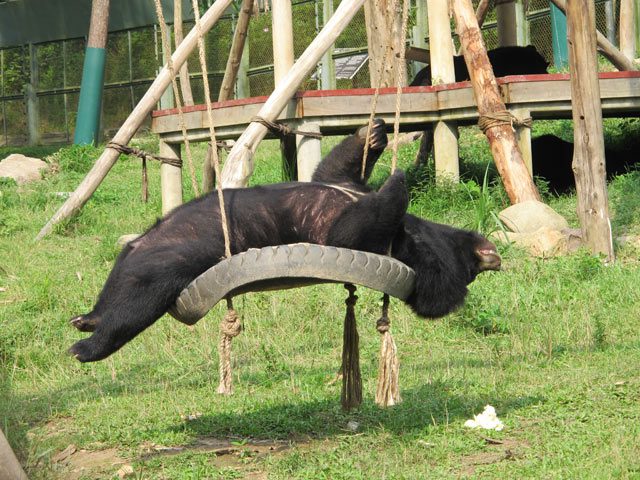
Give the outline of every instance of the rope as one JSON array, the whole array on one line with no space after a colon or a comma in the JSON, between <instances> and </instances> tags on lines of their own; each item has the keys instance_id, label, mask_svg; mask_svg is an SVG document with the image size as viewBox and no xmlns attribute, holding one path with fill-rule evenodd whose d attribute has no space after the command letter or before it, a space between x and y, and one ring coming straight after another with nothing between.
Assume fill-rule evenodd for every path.
<instances>
[{"instance_id":1,"label":"rope","mask_svg":"<svg viewBox=\"0 0 640 480\"><path fill-rule=\"evenodd\" d=\"M199 57L203 79L204 93L209 125L210 140L212 145L217 144L215 134L212 109L211 104L211 98L208 79L208 72L205 55L205 49L201 26L199 9L197 0L192 0L192 4L194 13L195 25L198 35L198 45ZM221 214L221 219L225 248L225 255L228 259L231 256L229 232L223 193L221 183L220 163L217 149L212 148L212 156L214 169L216 176L216 185Z\"/></svg>"},{"instance_id":2,"label":"rope","mask_svg":"<svg viewBox=\"0 0 640 480\"><path fill-rule=\"evenodd\" d=\"M232 339L241 333L242 329L242 324L237 313L233 308L232 300L228 296L227 301L227 312L223 320L220 324L220 329L222 333L218 346L219 360L219 374L220 380L217 393L228 395L232 393L231 347Z\"/></svg>"},{"instance_id":3,"label":"rope","mask_svg":"<svg viewBox=\"0 0 640 480\"><path fill-rule=\"evenodd\" d=\"M146 152L141 149L119 144L115 142L108 142L105 148L111 148L122 154L136 156L142 160L142 200L146 203L148 200L148 190L147 159L151 158L161 162L167 164L180 168L182 167L182 161L178 158L172 158L159 156Z\"/></svg>"},{"instance_id":4,"label":"rope","mask_svg":"<svg viewBox=\"0 0 640 480\"><path fill-rule=\"evenodd\" d=\"M195 195L199 196L200 192L196 181L195 170L192 158L190 143L187 134L186 123L185 123L181 97L176 78L176 73L173 64L171 53L171 47L166 25L160 0L154 0L157 17L161 32L161 38L164 52L167 52L167 66L169 70L178 113L181 130L185 144L185 148L191 180L193 190Z\"/></svg>"},{"instance_id":5,"label":"rope","mask_svg":"<svg viewBox=\"0 0 640 480\"><path fill-rule=\"evenodd\" d=\"M353 284L345 284L344 287L349 291L349 296L345 301L346 307L346 311L344 323L342 360L342 386L341 401L343 409L348 410L361 404L362 400L362 386L359 362L359 338L358 334L354 308L358 298L355 294L356 288Z\"/></svg>"},{"instance_id":6,"label":"rope","mask_svg":"<svg viewBox=\"0 0 640 480\"><path fill-rule=\"evenodd\" d=\"M391 174L395 172L397 165L400 114L402 87L405 83L406 71L405 57L406 49L406 41L408 17L408 0L404 0L403 4L402 13L401 38L400 50L399 54L396 58L396 99L394 125L394 138L392 148L392 153Z\"/></svg>"},{"instance_id":7,"label":"rope","mask_svg":"<svg viewBox=\"0 0 640 480\"><path fill-rule=\"evenodd\" d=\"M402 402L399 390L399 362L397 356L397 348L390 331L390 322L388 313L389 307L389 295L384 293L382 312L381 318L377 321L376 326L377 330L382 336L381 348L379 362L379 372L375 400L378 405L382 407L392 406Z\"/></svg>"},{"instance_id":8,"label":"rope","mask_svg":"<svg viewBox=\"0 0 640 480\"><path fill-rule=\"evenodd\" d=\"M300 131L302 130L293 129L287 125L274 122L271 121L259 116L255 116L251 118L250 122L255 122L259 123L263 125L267 128L275 135L281 138L287 135L293 134L298 135L309 137L317 139L322 139L322 134L318 132Z\"/></svg>"},{"instance_id":9,"label":"rope","mask_svg":"<svg viewBox=\"0 0 640 480\"><path fill-rule=\"evenodd\" d=\"M528 117L520 119L507 110L500 111L486 114L479 117L478 125L484 134L488 129L500 126L509 125L513 128L518 127L532 128L532 118Z\"/></svg>"}]
</instances>

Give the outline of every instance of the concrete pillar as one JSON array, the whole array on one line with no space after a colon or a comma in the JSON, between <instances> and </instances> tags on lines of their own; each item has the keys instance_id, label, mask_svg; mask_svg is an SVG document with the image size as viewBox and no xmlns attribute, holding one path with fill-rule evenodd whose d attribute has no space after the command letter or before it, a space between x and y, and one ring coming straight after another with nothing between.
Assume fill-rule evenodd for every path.
<instances>
[{"instance_id":1,"label":"concrete pillar","mask_svg":"<svg viewBox=\"0 0 640 480\"><path fill-rule=\"evenodd\" d=\"M297 157L297 161L298 181L310 181L312 176L321 160L321 140L311 137L300 135L296 135ZM319 124L302 121L296 128L299 130L307 132L320 132Z\"/></svg>"},{"instance_id":2,"label":"concrete pillar","mask_svg":"<svg viewBox=\"0 0 640 480\"><path fill-rule=\"evenodd\" d=\"M183 203L182 180L182 169L162 162L160 169L161 183L162 207L163 216L176 207ZM161 139L159 143L159 155L163 157L172 158L177 160L181 159L181 144L170 144Z\"/></svg>"}]
</instances>

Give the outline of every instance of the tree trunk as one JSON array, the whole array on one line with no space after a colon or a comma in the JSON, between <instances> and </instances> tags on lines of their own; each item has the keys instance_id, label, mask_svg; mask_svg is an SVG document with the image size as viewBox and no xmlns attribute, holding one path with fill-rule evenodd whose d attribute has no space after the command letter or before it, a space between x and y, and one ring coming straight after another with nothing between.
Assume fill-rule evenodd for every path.
<instances>
[{"instance_id":1,"label":"tree trunk","mask_svg":"<svg viewBox=\"0 0 640 480\"><path fill-rule=\"evenodd\" d=\"M219 102L227 100L231 98L239 69L242 57L248 30L250 17L253 9L254 0L243 0L235 30L230 53L227 64L218 99Z\"/></svg>"},{"instance_id":2,"label":"tree trunk","mask_svg":"<svg viewBox=\"0 0 640 480\"><path fill-rule=\"evenodd\" d=\"M363 4L365 0L342 0L334 14L292 67L289 72L276 87L274 91L258 113L258 116L270 121L274 121L295 93L301 83L317 65L318 61L334 42ZM259 143L266 136L267 128L260 123L252 122L236 142L225 163L222 175L222 185L226 188L245 187L254 167L252 158Z\"/></svg>"},{"instance_id":3,"label":"tree trunk","mask_svg":"<svg viewBox=\"0 0 640 480\"><path fill-rule=\"evenodd\" d=\"M291 0L272 0L272 22L273 44L274 68L274 83L277 86L291 68L294 62L293 36L292 9Z\"/></svg>"},{"instance_id":4,"label":"tree trunk","mask_svg":"<svg viewBox=\"0 0 640 480\"><path fill-rule=\"evenodd\" d=\"M637 69L633 62L624 55L602 34L596 30L597 45L603 55L620 71L633 71ZM550 0L561 10L566 13L566 4L565 0Z\"/></svg>"},{"instance_id":5,"label":"tree trunk","mask_svg":"<svg viewBox=\"0 0 640 480\"><path fill-rule=\"evenodd\" d=\"M632 61L635 57L636 46L635 43L635 27L636 29L634 0L621 0L620 5L620 24L619 28L620 36L620 51L625 57Z\"/></svg>"},{"instance_id":6,"label":"tree trunk","mask_svg":"<svg viewBox=\"0 0 640 480\"><path fill-rule=\"evenodd\" d=\"M41 230L35 239L38 240L49 234L55 225L76 213L83 206L100 184L120 155L115 149L107 148L97 160L91 170L72 194ZM172 83L169 68L165 65L145 94L113 138L113 142L125 145L129 142L141 124L155 107L163 92ZM198 38L197 28L193 28L182 43L172 55L173 64L174 68L179 69L197 44ZM201 29L203 34L210 30L233 0L217 0L201 18Z\"/></svg>"},{"instance_id":7,"label":"tree trunk","mask_svg":"<svg viewBox=\"0 0 640 480\"><path fill-rule=\"evenodd\" d=\"M28 480L26 475L4 435L0 429L0 480Z\"/></svg>"},{"instance_id":8,"label":"tree trunk","mask_svg":"<svg viewBox=\"0 0 640 480\"><path fill-rule=\"evenodd\" d=\"M384 88L394 86L396 77L394 57L396 53L400 52L400 42L402 23L402 4L398 2L399 10L394 10L392 0L368 0L364 3L365 19L369 57L369 67L371 86L375 88L379 85Z\"/></svg>"},{"instance_id":9,"label":"tree trunk","mask_svg":"<svg viewBox=\"0 0 640 480\"><path fill-rule=\"evenodd\" d=\"M595 24L595 7L592 0L569 0L567 12L567 27L569 39L569 56L571 76L572 107L574 127L574 145L573 168L575 176L578 201L577 211L581 222L583 238L593 252L605 254L607 261L614 261L614 255L611 228L608 207L601 104L597 67Z\"/></svg>"},{"instance_id":10,"label":"tree trunk","mask_svg":"<svg viewBox=\"0 0 640 480\"><path fill-rule=\"evenodd\" d=\"M180 84L184 105L189 106L194 105L193 95L191 87L187 60L180 69ZM182 2L182 0L174 0L174 33L176 50L183 40Z\"/></svg>"},{"instance_id":11,"label":"tree trunk","mask_svg":"<svg viewBox=\"0 0 640 480\"><path fill-rule=\"evenodd\" d=\"M470 0L453 0L454 13L457 30L463 49L463 53L470 76L480 117L499 112L504 112L506 108L501 98L493 71L489 62L486 50L474 11ZM508 123L496 125L486 129L485 133L489 141L492 154L508 195L512 203L517 203L528 200L541 200L536 187L528 172L517 144L512 126Z\"/></svg>"}]
</instances>

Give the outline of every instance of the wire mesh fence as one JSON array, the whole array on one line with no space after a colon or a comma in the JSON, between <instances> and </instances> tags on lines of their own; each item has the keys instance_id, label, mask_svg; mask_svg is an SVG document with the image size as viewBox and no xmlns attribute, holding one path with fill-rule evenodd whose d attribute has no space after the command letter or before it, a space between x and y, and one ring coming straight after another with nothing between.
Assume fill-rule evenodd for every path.
<instances>
[{"instance_id":1,"label":"wire mesh fence","mask_svg":"<svg viewBox=\"0 0 640 480\"><path fill-rule=\"evenodd\" d=\"M30 46L21 46L0 50L0 144L23 144L29 141L28 128L27 85L33 84L37 93L37 138L40 143L70 142L75 126L85 48L85 38L79 38ZM108 138L117 130L152 82L162 64L162 45L159 29L153 26L109 34L107 48L107 65L101 122L103 135ZM248 57L248 88L242 93L247 96L266 96L274 89L273 70L272 15L267 11L254 16L250 23L246 53ZM235 14L221 18L205 38L208 78L214 100L218 93L229 53L236 21ZM322 0L293 0L294 53L297 58L308 46L324 24ZM553 62L549 0L528 0L526 42L533 44L549 62ZM343 58L367 51L367 38L364 12L362 8L336 41L334 58ZM347 76L336 80L337 89L370 87L368 61ZM203 103L203 86L198 55L195 51L188 59L194 102ZM620 3L610 0L594 0L596 4L597 28L614 40L616 33L611 31L611 10L607 17L607 4ZM482 29L487 49L496 48L498 44L495 10L491 9ZM303 82L302 89L322 88L317 70ZM412 0L409 31L416 21L416 0ZM341 0L330 0L336 9ZM185 22L184 30L188 31L193 25ZM141 128L149 128L149 120Z\"/></svg>"}]
</instances>

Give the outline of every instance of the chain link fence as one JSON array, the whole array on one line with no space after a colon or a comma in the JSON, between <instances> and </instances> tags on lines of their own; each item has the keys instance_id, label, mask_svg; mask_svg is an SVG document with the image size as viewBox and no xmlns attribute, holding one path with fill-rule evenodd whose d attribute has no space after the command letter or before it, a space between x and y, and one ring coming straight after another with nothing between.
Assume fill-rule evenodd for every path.
<instances>
[{"instance_id":1,"label":"chain link fence","mask_svg":"<svg viewBox=\"0 0 640 480\"><path fill-rule=\"evenodd\" d=\"M0 50L0 145L20 145L28 142L27 84L34 84L37 95L37 125L39 141L43 143L69 143L73 138L85 48L85 38L75 39ZM110 33L107 47L107 63L101 125L104 137L108 138L116 131L149 87L162 63L161 39L157 26ZM272 22L271 12L267 11L254 16L250 23L248 39L248 86L247 96L269 95L274 90L273 71ZM221 84L232 40L236 16L224 16L206 37L208 79L215 100ZM293 0L294 51L296 58L305 50L324 24L322 0ZM529 0L527 12L528 40L552 63L551 23L548 0ZM366 52L367 43L364 13L362 8L335 42L336 58ZM368 62L364 62L361 68L355 70L351 78L338 78L337 89L370 87ZM203 86L198 55L195 51L188 60L195 103L203 103ZM487 48L497 48L498 40L494 9L491 9L482 30ZM606 4L612 0L596 0L597 28L610 37L616 34L607 30ZM315 72L303 82L302 89L316 89L321 87L318 80L320 72ZM408 32L415 23L415 1L412 2ZM186 23L183 29L187 31L194 25ZM337 7L341 0L330 0ZM149 121L142 128L149 128Z\"/></svg>"}]
</instances>

